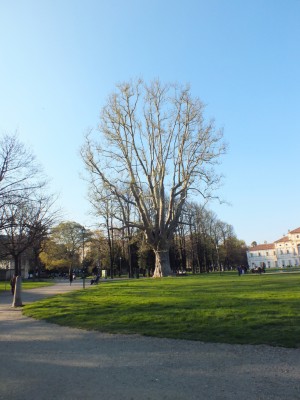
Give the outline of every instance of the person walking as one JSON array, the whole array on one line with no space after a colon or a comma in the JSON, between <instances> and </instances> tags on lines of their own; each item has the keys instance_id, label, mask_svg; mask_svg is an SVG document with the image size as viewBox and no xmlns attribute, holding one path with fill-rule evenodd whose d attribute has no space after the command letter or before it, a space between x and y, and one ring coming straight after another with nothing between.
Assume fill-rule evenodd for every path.
<instances>
[{"instance_id":1,"label":"person walking","mask_svg":"<svg viewBox=\"0 0 300 400\"><path fill-rule=\"evenodd\" d=\"M14 295L16 280L16 275L14 274L11 279L10 281L11 291L12 295Z\"/></svg>"},{"instance_id":2,"label":"person walking","mask_svg":"<svg viewBox=\"0 0 300 400\"><path fill-rule=\"evenodd\" d=\"M69 276L70 286L71 286L73 279L73 273L72 269L70 269Z\"/></svg>"}]
</instances>

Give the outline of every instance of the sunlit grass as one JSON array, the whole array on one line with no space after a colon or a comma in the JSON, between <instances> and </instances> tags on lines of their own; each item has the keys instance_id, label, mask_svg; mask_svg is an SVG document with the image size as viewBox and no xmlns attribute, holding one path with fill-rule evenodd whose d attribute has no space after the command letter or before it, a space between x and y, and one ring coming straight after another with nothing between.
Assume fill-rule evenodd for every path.
<instances>
[{"instance_id":1,"label":"sunlit grass","mask_svg":"<svg viewBox=\"0 0 300 400\"><path fill-rule=\"evenodd\" d=\"M24 311L26 315L63 325L114 333L136 333L144 335L211 342L263 344L291 347L300 347L300 292L299 288L300 274L254 275L239 276L230 274L210 274L197 276L157 279L146 279L122 281L109 281L92 288L54 297L25 306Z\"/></svg>"}]
</instances>

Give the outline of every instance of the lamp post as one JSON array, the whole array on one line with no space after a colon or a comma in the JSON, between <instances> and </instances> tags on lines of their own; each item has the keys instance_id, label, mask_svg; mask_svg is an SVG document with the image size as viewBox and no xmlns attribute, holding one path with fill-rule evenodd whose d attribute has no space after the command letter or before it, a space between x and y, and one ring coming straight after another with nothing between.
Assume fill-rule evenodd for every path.
<instances>
[{"instance_id":1,"label":"lamp post","mask_svg":"<svg viewBox=\"0 0 300 400\"><path fill-rule=\"evenodd\" d=\"M122 259L123 258L119 257L120 264L119 269L119 277L121 277L121 263Z\"/></svg>"},{"instance_id":2,"label":"lamp post","mask_svg":"<svg viewBox=\"0 0 300 400\"><path fill-rule=\"evenodd\" d=\"M219 270L220 276L221 274L221 268L219 256L219 248L217 244L216 246L217 260L217 265Z\"/></svg>"},{"instance_id":3,"label":"lamp post","mask_svg":"<svg viewBox=\"0 0 300 400\"><path fill-rule=\"evenodd\" d=\"M5 268L5 291L6 291L7 277L8 273L7 272L9 268L9 267L8 263Z\"/></svg>"},{"instance_id":4,"label":"lamp post","mask_svg":"<svg viewBox=\"0 0 300 400\"><path fill-rule=\"evenodd\" d=\"M85 289L85 273L84 256L84 246L85 242L84 244L85 234L85 229L83 226L81 230L82 236L82 273L83 285L83 289Z\"/></svg>"}]
</instances>

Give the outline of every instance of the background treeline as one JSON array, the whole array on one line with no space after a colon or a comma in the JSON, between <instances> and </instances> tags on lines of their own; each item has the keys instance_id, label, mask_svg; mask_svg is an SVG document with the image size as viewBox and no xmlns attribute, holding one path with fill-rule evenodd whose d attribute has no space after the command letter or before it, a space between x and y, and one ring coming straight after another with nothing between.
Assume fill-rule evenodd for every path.
<instances>
[{"instance_id":1,"label":"background treeline","mask_svg":"<svg viewBox=\"0 0 300 400\"><path fill-rule=\"evenodd\" d=\"M155 266L155 260L154 253L145 240L143 234L136 229L123 227L122 222L111 214L102 215L102 222L97 230L89 230L75 222L69 221L61 223L54 228L49 236L43 243L43 250L40 256L42 265L48 270L57 274L62 272L66 273L72 268L79 276L84 268L90 273L96 273L100 270L106 270L108 276L120 276L125 274L130 277L147 276L152 276ZM170 252L171 267L173 272L178 274L187 272L200 273L235 269L239 265L247 265L245 242L237 238L231 225L219 220L213 212L195 203L188 203L186 207L172 241Z\"/></svg>"}]
</instances>

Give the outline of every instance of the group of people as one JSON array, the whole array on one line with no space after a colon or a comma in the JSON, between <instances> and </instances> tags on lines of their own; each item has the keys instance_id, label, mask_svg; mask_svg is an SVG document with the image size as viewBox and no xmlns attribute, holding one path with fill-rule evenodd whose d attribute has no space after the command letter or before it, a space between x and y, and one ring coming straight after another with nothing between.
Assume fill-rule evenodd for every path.
<instances>
[{"instance_id":1,"label":"group of people","mask_svg":"<svg viewBox=\"0 0 300 400\"><path fill-rule=\"evenodd\" d=\"M247 273L247 267L242 265L240 267L239 265L237 269L238 271L238 275L240 276L246 273Z\"/></svg>"}]
</instances>

